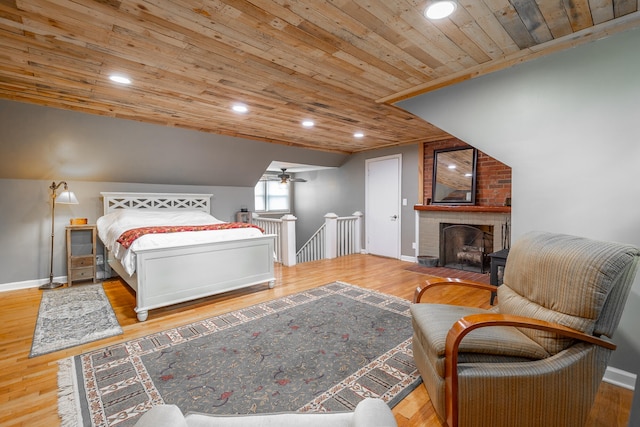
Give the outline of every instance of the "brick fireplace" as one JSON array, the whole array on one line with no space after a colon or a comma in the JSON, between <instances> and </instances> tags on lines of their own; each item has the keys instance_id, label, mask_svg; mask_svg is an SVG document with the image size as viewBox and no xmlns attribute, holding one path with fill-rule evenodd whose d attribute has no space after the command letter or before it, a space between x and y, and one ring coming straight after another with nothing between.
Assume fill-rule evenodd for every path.
<instances>
[{"instance_id":1,"label":"brick fireplace","mask_svg":"<svg viewBox=\"0 0 640 427\"><path fill-rule=\"evenodd\" d=\"M463 141L456 138L449 138L445 140L426 142L422 145L423 169L421 173L422 187L420 205L414 206L418 225L417 236L418 255L440 258L444 255L441 246L441 230L448 225L468 225L482 230L492 235L492 242L484 240L482 244L471 241L467 238L453 250L455 259L468 258L473 260L480 256L477 249L483 245L482 253L487 254L498 251L508 246L511 211L511 207L507 205L511 198L511 168L497 160L478 150L476 178L476 205L456 205L430 204L429 200L432 196L432 188L434 151L443 149L472 147Z\"/></svg>"},{"instance_id":2,"label":"brick fireplace","mask_svg":"<svg viewBox=\"0 0 640 427\"><path fill-rule=\"evenodd\" d=\"M460 264L460 260L466 259L471 263L478 264L478 258L508 247L511 212L510 202L511 198L511 168L486 154L478 150L476 178L476 205L457 205L429 204L432 194L434 151L449 148L464 148L472 146L457 138L449 138L438 141L425 142L422 146L423 170L421 174L423 183L421 204L414 206L418 225L418 255L445 259L447 264ZM452 225L459 225L461 229L467 228L473 234L473 228L477 228L486 233L478 240L468 235L464 237L446 237L455 242L442 242L442 230ZM480 270L486 270L486 265L480 264ZM488 262L484 257L484 263Z\"/></svg>"},{"instance_id":3,"label":"brick fireplace","mask_svg":"<svg viewBox=\"0 0 640 427\"><path fill-rule=\"evenodd\" d=\"M510 217L510 207L466 206L426 206L418 205L414 207L418 218L418 254L439 258L443 256L441 235L443 229L453 224L462 225L468 225L491 234L492 238L484 249L486 255L504 248L505 239L509 239ZM475 250L479 245L471 242L467 247L472 246ZM474 254L469 254L470 258Z\"/></svg>"}]
</instances>

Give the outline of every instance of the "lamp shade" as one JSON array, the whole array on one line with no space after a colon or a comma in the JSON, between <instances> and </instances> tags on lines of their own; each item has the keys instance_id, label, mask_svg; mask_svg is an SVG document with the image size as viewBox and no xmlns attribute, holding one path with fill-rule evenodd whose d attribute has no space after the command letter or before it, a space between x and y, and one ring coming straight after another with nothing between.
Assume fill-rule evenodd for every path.
<instances>
[{"instance_id":1,"label":"lamp shade","mask_svg":"<svg viewBox=\"0 0 640 427\"><path fill-rule=\"evenodd\" d=\"M79 204L79 203L74 193L70 191L66 190L64 190L56 197L55 202L55 203L60 204Z\"/></svg>"}]
</instances>

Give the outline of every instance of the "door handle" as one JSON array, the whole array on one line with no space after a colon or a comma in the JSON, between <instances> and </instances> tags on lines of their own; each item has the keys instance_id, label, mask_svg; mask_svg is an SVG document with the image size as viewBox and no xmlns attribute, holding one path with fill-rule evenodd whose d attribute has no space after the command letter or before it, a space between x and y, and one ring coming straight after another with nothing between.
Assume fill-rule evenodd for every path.
<instances>
[{"instance_id":1,"label":"door handle","mask_svg":"<svg viewBox=\"0 0 640 427\"><path fill-rule=\"evenodd\" d=\"M390 217L392 221L394 221L399 217L396 215L394 215Z\"/></svg>"}]
</instances>

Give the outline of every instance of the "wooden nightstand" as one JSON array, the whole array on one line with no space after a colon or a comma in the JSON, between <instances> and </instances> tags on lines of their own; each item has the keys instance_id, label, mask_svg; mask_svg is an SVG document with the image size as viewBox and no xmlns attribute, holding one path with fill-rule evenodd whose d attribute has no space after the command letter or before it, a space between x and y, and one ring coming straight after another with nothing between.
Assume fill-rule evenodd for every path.
<instances>
[{"instance_id":1,"label":"wooden nightstand","mask_svg":"<svg viewBox=\"0 0 640 427\"><path fill-rule=\"evenodd\" d=\"M70 287L74 281L87 280L92 280L95 284L96 280L96 225L71 225L66 227L67 268L67 282Z\"/></svg>"}]
</instances>

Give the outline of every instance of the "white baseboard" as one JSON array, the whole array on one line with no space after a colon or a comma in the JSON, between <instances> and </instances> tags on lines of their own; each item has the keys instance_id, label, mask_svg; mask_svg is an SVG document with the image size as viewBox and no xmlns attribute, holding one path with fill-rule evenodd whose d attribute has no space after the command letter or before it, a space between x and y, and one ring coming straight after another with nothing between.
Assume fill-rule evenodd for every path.
<instances>
[{"instance_id":1,"label":"white baseboard","mask_svg":"<svg viewBox=\"0 0 640 427\"><path fill-rule=\"evenodd\" d=\"M631 390L635 390L637 375L633 373L624 371L620 369L612 367L607 367L603 379L605 382L627 389Z\"/></svg>"},{"instance_id":2,"label":"white baseboard","mask_svg":"<svg viewBox=\"0 0 640 427\"><path fill-rule=\"evenodd\" d=\"M414 256L401 255L400 260L403 261L415 263L417 262L417 258Z\"/></svg>"},{"instance_id":3,"label":"white baseboard","mask_svg":"<svg viewBox=\"0 0 640 427\"><path fill-rule=\"evenodd\" d=\"M48 278L42 279L31 280L19 282L15 282L0 284L0 292L19 290L23 289L36 288L49 282ZM54 277L54 282L67 283L67 276L61 276L59 277Z\"/></svg>"}]
</instances>

